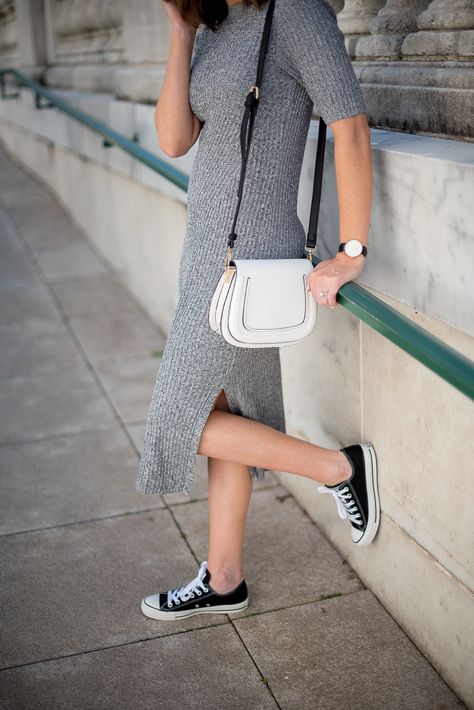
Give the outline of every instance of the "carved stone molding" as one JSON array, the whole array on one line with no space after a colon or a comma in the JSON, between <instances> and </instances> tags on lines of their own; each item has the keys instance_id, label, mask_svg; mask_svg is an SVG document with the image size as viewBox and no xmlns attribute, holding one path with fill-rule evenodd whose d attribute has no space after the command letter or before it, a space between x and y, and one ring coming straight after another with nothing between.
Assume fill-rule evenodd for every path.
<instances>
[{"instance_id":1,"label":"carved stone molding","mask_svg":"<svg viewBox=\"0 0 474 710\"><path fill-rule=\"evenodd\" d=\"M14 0L0 0L0 66L6 66L14 63L18 58L18 37L17 20Z\"/></svg>"},{"instance_id":2,"label":"carved stone molding","mask_svg":"<svg viewBox=\"0 0 474 710\"><path fill-rule=\"evenodd\" d=\"M361 37L354 52L357 60L366 58L392 60L401 58L401 47L405 37L409 33L417 29L417 20L420 14L429 4L430 0L388 0L370 24L370 36Z\"/></svg>"},{"instance_id":3,"label":"carved stone molding","mask_svg":"<svg viewBox=\"0 0 474 710\"><path fill-rule=\"evenodd\" d=\"M474 0L433 0L429 6L419 17L417 23L418 31L407 36L403 43L402 50L402 57L416 60L470 62L474 61Z\"/></svg>"},{"instance_id":4,"label":"carved stone molding","mask_svg":"<svg viewBox=\"0 0 474 710\"><path fill-rule=\"evenodd\" d=\"M473 139L474 107L474 0L328 0L337 13L338 25L345 34L346 44L363 91L370 123L375 127L388 128ZM0 0L0 65L14 65L43 72L47 84L87 91L109 92L124 99L154 103L159 93L168 55L169 23L161 0L4 0ZM47 53L42 49L41 36L47 48Z\"/></svg>"},{"instance_id":5,"label":"carved stone molding","mask_svg":"<svg viewBox=\"0 0 474 710\"><path fill-rule=\"evenodd\" d=\"M0 0L0 22L3 22L7 18L15 14L15 4L14 0Z\"/></svg>"},{"instance_id":6,"label":"carved stone molding","mask_svg":"<svg viewBox=\"0 0 474 710\"><path fill-rule=\"evenodd\" d=\"M330 3L334 9L336 13L338 13L343 9L344 5L344 0L329 0Z\"/></svg>"},{"instance_id":7,"label":"carved stone molding","mask_svg":"<svg viewBox=\"0 0 474 710\"><path fill-rule=\"evenodd\" d=\"M369 34L371 22L385 2L385 0L345 0L343 9L337 14L338 24L346 38L346 44L349 54L354 58L356 44L360 36Z\"/></svg>"},{"instance_id":8,"label":"carved stone molding","mask_svg":"<svg viewBox=\"0 0 474 710\"><path fill-rule=\"evenodd\" d=\"M121 27L122 20L121 4L116 0L56 0L53 18L53 26L56 36L62 36L75 35L115 29Z\"/></svg>"},{"instance_id":9,"label":"carved stone molding","mask_svg":"<svg viewBox=\"0 0 474 710\"><path fill-rule=\"evenodd\" d=\"M422 30L462 30L474 28L474 5L473 0L433 0L429 6L420 16L418 20L418 27Z\"/></svg>"},{"instance_id":10,"label":"carved stone molding","mask_svg":"<svg viewBox=\"0 0 474 710\"><path fill-rule=\"evenodd\" d=\"M54 61L62 63L89 63L93 62L106 63L114 63L122 60L124 53L122 30L122 0L49 0L49 10L48 15L50 23L49 32Z\"/></svg>"},{"instance_id":11,"label":"carved stone molding","mask_svg":"<svg viewBox=\"0 0 474 710\"><path fill-rule=\"evenodd\" d=\"M397 128L408 131L473 138L474 110L474 75L472 64L474 57L474 0L387 0L369 24L369 33L359 37L355 47L354 67L362 86L371 124L378 127Z\"/></svg>"}]
</instances>

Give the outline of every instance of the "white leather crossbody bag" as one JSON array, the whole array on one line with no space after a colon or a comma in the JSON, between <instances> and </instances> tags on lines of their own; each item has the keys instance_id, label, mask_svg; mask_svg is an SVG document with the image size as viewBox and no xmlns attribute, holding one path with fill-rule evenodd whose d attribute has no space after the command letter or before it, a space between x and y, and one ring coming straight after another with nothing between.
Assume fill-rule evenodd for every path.
<instances>
[{"instance_id":1,"label":"white leather crossbody bag","mask_svg":"<svg viewBox=\"0 0 474 710\"><path fill-rule=\"evenodd\" d=\"M295 344L310 335L316 323L318 304L307 287L307 276L313 269L312 255L315 251L326 137L326 125L320 117L315 171L309 225L304 253L300 258L278 259L232 259L232 251L236 237L235 228L241 201L247 160L256 112L258 107L260 86L274 8L275 0L270 0L265 19L259 54L256 80L245 100L245 109L240 132L242 163L238 192L238 200L231 231L228 240L224 269L211 300L209 315L209 322L211 329L222 335L227 342L239 347L280 347Z\"/></svg>"}]
</instances>

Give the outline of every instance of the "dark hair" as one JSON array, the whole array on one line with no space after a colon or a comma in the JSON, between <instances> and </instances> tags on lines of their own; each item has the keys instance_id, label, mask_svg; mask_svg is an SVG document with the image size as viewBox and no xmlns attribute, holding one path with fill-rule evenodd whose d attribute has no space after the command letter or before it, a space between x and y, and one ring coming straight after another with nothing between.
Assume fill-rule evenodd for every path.
<instances>
[{"instance_id":1,"label":"dark hair","mask_svg":"<svg viewBox=\"0 0 474 710\"><path fill-rule=\"evenodd\" d=\"M166 2L172 2L178 9L184 21L191 25L198 27L200 24L204 24L214 32L228 15L228 6L226 0L163 0ZM247 6L253 5L260 9L265 5L268 0L242 0L242 5Z\"/></svg>"}]
</instances>

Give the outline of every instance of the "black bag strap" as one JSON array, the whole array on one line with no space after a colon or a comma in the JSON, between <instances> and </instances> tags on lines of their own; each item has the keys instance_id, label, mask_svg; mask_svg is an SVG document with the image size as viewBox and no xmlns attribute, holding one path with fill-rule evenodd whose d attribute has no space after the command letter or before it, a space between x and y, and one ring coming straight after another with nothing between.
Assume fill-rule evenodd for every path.
<instances>
[{"instance_id":1,"label":"black bag strap","mask_svg":"<svg viewBox=\"0 0 474 710\"><path fill-rule=\"evenodd\" d=\"M275 0L269 0L262 35L258 59L256 81L247 95L244 103L245 109L240 131L240 141L242 161L238 190L238 199L231 230L227 242L228 250L233 248L237 235L235 230L242 197L247 163L255 118L259 102L260 88L263 72L265 57L268 45L275 4ZM316 247L317 231L321 194L327 126L320 116L315 169L309 223L305 246L305 250L310 256Z\"/></svg>"}]
</instances>

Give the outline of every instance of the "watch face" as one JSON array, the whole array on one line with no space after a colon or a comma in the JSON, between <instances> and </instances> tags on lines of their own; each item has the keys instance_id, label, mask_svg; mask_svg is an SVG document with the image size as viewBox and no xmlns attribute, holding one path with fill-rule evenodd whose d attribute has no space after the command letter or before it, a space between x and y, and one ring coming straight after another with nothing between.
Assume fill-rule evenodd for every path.
<instances>
[{"instance_id":1,"label":"watch face","mask_svg":"<svg viewBox=\"0 0 474 710\"><path fill-rule=\"evenodd\" d=\"M359 240L355 239L350 239L352 240L347 241L345 245L344 250L346 254L353 257L357 256L362 253L362 244Z\"/></svg>"}]
</instances>

